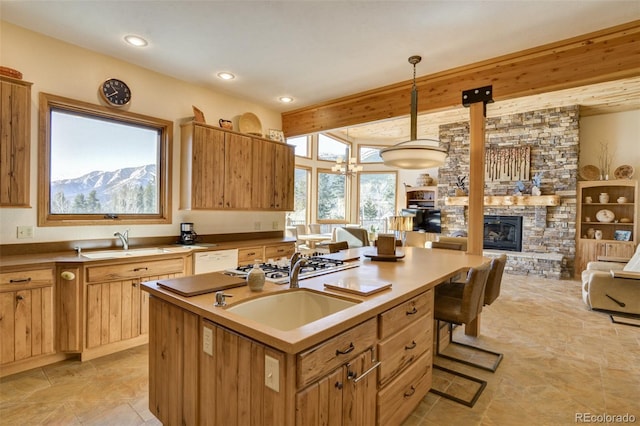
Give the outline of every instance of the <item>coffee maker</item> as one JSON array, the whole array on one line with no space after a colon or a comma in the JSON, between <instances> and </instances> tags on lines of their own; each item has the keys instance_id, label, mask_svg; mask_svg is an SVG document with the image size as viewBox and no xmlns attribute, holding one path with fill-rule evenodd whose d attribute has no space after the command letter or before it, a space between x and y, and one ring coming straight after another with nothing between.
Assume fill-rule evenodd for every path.
<instances>
[{"instance_id":1,"label":"coffee maker","mask_svg":"<svg viewBox=\"0 0 640 426\"><path fill-rule=\"evenodd\" d=\"M188 245L194 244L197 236L196 232L194 230L194 223L181 223L180 242L181 244Z\"/></svg>"}]
</instances>

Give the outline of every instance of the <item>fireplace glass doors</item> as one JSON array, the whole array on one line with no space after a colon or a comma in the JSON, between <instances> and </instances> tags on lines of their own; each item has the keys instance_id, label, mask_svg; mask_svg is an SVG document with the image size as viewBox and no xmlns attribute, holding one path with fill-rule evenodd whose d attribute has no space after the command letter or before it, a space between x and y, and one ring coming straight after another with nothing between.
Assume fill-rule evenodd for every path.
<instances>
[{"instance_id":1,"label":"fireplace glass doors","mask_svg":"<svg viewBox=\"0 0 640 426\"><path fill-rule=\"evenodd\" d=\"M520 252L522 249L522 216L506 216L484 215L483 248L488 249L504 250L509 251L516 251Z\"/></svg>"}]
</instances>

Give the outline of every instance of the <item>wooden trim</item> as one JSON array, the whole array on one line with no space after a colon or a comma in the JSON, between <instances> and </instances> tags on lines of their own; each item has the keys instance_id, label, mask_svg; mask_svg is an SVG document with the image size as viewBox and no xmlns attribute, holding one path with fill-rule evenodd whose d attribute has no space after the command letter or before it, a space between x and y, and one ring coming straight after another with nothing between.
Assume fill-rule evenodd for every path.
<instances>
[{"instance_id":1,"label":"wooden trim","mask_svg":"<svg viewBox=\"0 0 640 426\"><path fill-rule=\"evenodd\" d=\"M560 204L560 197L557 195L530 196L531 195L515 196L484 196L484 206L556 206ZM469 197L445 197L445 205L450 206L469 206Z\"/></svg>"},{"instance_id":2,"label":"wooden trim","mask_svg":"<svg viewBox=\"0 0 640 426\"><path fill-rule=\"evenodd\" d=\"M493 85L494 100L499 101L591 84L627 78L640 75L637 58L640 53L640 19L625 24L479 62L424 76L415 80L420 93L418 107L418 113L428 113L461 107L461 91L488 85ZM282 127L287 137L306 134L409 115L410 106L407 98L411 89L411 80L402 82L321 103L282 114Z\"/></svg>"}]
</instances>

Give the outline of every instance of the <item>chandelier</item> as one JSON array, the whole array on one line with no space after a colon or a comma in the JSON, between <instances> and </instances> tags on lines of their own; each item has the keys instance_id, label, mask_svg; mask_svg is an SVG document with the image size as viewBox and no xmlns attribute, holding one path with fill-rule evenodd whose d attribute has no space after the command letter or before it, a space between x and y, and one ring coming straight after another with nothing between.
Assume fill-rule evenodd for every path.
<instances>
[{"instance_id":1,"label":"chandelier","mask_svg":"<svg viewBox=\"0 0 640 426\"><path fill-rule=\"evenodd\" d=\"M421 60L421 56L411 56L408 60L413 66L413 83L411 95L411 129L410 140L382 149L380 153L385 165L397 167L403 169L422 169L432 167L437 167L443 165L447 155L447 151L439 146L439 141L430 139L417 139L417 105L416 66Z\"/></svg>"},{"instance_id":2,"label":"chandelier","mask_svg":"<svg viewBox=\"0 0 640 426\"><path fill-rule=\"evenodd\" d=\"M331 170L334 172L341 173L341 174L354 176L356 173L360 172L364 169L361 165L357 165L357 161L355 157L348 158L348 162L345 163L342 157L338 157L336 160L336 164L332 166Z\"/></svg>"}]
</instances>

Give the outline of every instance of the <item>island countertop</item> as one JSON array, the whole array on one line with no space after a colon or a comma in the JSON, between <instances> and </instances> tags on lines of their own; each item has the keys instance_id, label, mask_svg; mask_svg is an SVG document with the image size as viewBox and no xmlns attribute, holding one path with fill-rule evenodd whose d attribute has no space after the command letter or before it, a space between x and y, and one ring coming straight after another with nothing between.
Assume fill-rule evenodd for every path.
<instances>
[{"instance_id":1,"label":"island countertop","mask_svg":"<svg viewBox=\"0 0 640 426\"><path fill-rule=\"evenodd\" d=\"M472 267L476 267L490 260L480 255L470 255L459 251L402 247L405 257L396 262L383 262L371 260L361 255L374 248L350 249L346 254L358 257L358 267L302 280L300 282L300 287L361 301L360 303L295 329L283 331L240 316L228 311L224 308L214 306L216 294L212 293L190 297L184 297L158 286L157 281L150 281L142 284L144 290L155 296L238 333L290 354L296 354L371 318L398 304L403 302ZM367 296L360 296L349 293L325 289L324 284L347 278L381 281L392 283L392 288ZM233 297L227 299L228 306L272 292L285 291L289 289L289 284L280 285L266 282L262 292L252 292L245 286L225 290L224 293Z\"/></svg>"}]
</instances>

